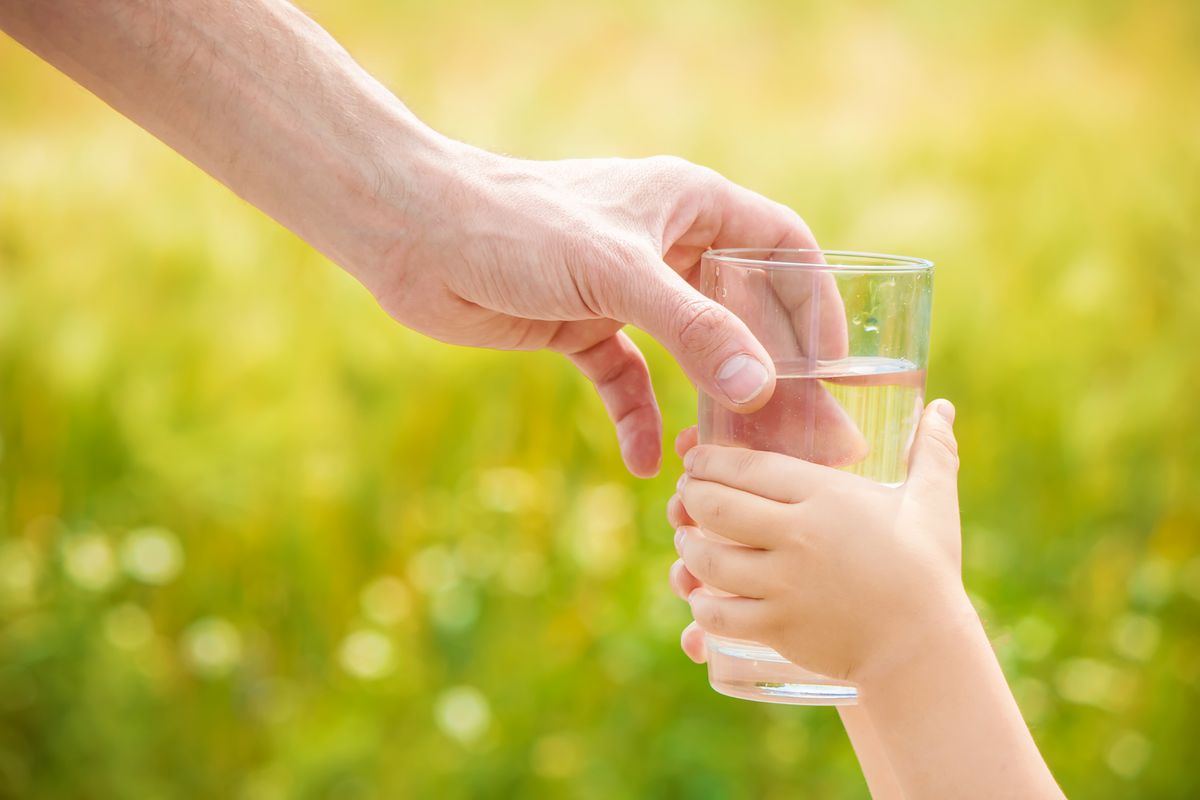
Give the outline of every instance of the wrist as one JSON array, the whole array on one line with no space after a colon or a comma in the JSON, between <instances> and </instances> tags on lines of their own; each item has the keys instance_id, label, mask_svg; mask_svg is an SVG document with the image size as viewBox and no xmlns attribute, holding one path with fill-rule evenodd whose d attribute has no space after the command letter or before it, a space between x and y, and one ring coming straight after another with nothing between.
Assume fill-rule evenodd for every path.
<instances>
[{"instance_id":1,"label":"wrist","mask_svg":"<svg viewBox=\"0 0 1200 800\"><path fill-rule=\"evenodd\" d=\"M873 724L906 795L925 797L1062 797L1025 724L981 622L964 595L954 614L913 644L905 658L897 659L861 677L860 702Z\"/></svg>"},{"instance_id":2,"label":"wrist","mask_svg":"<svg viewBox=\"0 0 1200 800\"><path fill-rule=\"evenodd\" d=\"M355 193L361 219L366 220L371 234L355 243L360 248L353 260L342 264L377 297L393 292L411 270L429 267L429 255L461 243L452 241L464 218L478 211L479 186L507 159L438 133L411 115L402 105L368 137L375 144L364 153L358 169L362 188Z\"/></svg>"},{"instance_id":3,"label":"wrist","mask_svg":"<svg viewBox=\"0 0 1200 800\"><path fill-rule=\"evenodd\" d=\"M937 601L929 604L925 610L911 615L907 624L895 627L887 641L879 643L874 655L860 666L852 676L864 695L880 692L904 691L907 684L935 674L965 647L982 642L989 647L981 622L964 589L959 585L940 593Z\"/></svg>"},{"instance_id":4,"label":"wrist","mask_svg":"<svg viewBox=\"0 0 1200 800\"><path fill-rule=\"evenodd\" d=\"M361 118L362 126L347 132L345 141L336 150L342 154L340 163L332 166L335 203L344 206L355 223L339 227L333 259L373 291L385 274L396 268L398 257L415 232L434 218L439 198L446 196L453 178L453 165L467 148L423 124L393 96L373 97Z\"/></svg>"}]
</instances>

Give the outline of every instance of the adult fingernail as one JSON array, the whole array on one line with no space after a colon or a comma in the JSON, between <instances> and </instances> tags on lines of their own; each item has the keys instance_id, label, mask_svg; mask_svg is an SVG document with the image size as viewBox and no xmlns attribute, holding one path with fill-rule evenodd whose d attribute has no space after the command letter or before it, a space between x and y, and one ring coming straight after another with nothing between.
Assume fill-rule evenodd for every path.
<instances>
[{"instance_id":1,"label":"adult fingernail","mask_svg":"<svg viewBox=\"0 0 1200 800\"><path fill-rule=\"evenodd\" d=\"M955 418L956 411L954 405L947 400L942 399L935 401L935 411L948 423L953 423Z\"/></svg>"},{"instance_id":2,"label":"adult fingernail","mask_svg":"<svg viewBox=\"0 0 1200 800\"><path fill-rule=\"evenodd\" d=\"M740 354L731 357L723 363L717 372L716 379L719 387L729 400L738 404L747 403L756 397L766 385L769 379L769 374L765 366L751 355Z\"/></svg>"},{"instance_id":3,"label":"adult fingernail","mask_svg":"<svg viewBox=\"0 0 1200 800\"><path fill-rule=\"evenodd\" d=\"M675 550L682 556L681 548L686 536L686 532L682 527L675 532L674 539Z\"/></svg>"}]
</instances>

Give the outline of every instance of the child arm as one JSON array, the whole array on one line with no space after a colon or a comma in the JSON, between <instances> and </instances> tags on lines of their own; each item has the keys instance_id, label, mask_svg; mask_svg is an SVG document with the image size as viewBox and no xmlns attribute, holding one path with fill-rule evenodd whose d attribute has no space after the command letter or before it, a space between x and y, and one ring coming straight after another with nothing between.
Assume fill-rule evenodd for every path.
<instances>
[{"instance_id":1,"label":"child arm","mask_svg":"<svg viewBox=\"0 0 1200 800\"><path fill-rule=\"evenodd\" d=\"M908 797L1059 798L1061 793L1025 725L961 581L961 545L956 480L958 461L952 429L953 407L941 400L927 408L914 444L907 483L896 489L778 454L700 445L688 451L675 514L688 519L675 538L683 562L672 577L683 588L700 583L737 596L722 596L702 590L687 593L695 620L706 631L763 642L805 668L859 684L861 709L871 725L859 728L856 749L873 730L897 782Z\"/></svg>"}]
</instances>

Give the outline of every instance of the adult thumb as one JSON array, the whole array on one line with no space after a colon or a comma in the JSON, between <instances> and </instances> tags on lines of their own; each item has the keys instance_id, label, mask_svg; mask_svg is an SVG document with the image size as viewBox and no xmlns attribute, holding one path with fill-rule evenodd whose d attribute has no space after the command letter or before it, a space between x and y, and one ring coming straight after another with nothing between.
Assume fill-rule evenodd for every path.
<instances>
[{"instance_id":1,"label":"adult thumb","mask_svg":"<svg viewBox=\"0 0 1200 800\"><path fill-rule=\"evenodd\" d=\"M775 373L771 358L743 321L723 306L700 293L675 272L659 263L651 272L653 280L640 286L631 283L623 293L625 301L621 316L627 321L646 331L668 349L698 388L726 407L742 413L758 410L769 400L774 389Z\"/></svg>"},{"instance_id":2,"label":"adult thumb","mask_svg":"<svg viewBox=\"0 0 1200 800\"><path fill-rule=\"evenodd\" d=\"M935 502L940 500L957 505L957 475L959 464L957 443L953 431L955 408L948 400L938 399L929 404L923 413L911 450L907 483L909 490Z\"/></svg>"}]
</instances>

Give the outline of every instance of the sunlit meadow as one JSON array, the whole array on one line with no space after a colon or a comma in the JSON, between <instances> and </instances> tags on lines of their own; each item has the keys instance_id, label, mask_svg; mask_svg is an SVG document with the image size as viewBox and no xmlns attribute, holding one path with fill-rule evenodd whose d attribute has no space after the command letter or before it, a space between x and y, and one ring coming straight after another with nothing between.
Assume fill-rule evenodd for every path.
<instances>
[{"instance_id":1,"label":"sunlit meadow","mask_svg":"<svg viewBox=\"0 0 1200 800\"><path fill-rule=\"evenodd\" d=\"M718 697L676 647L687 613L665 585L673 550L663 511L679 462L644 483L623 473L610 428L590 387L556 356L467 351L430 342L393 324L357 285L274 224L7 39L0 38L0 796L38 798L669 798L857 797L867 793L833 711L762 706ZM1184 797L1200 795L1194 743L1200 702L1200 354L1200 6L1186 2L939 3L631 2L598 3L313 1L306 6L424 118L450 135L531 158L679 153L800 209L826 246L920 254L938 262L930 387L959 405L966 577L1035 736L1072 797ZM665 354L645 338L670 434L695 420L695 394Z\"/></svg>"}]
</instances>

